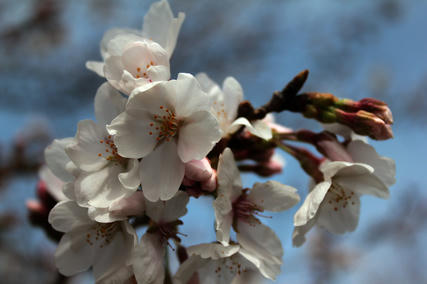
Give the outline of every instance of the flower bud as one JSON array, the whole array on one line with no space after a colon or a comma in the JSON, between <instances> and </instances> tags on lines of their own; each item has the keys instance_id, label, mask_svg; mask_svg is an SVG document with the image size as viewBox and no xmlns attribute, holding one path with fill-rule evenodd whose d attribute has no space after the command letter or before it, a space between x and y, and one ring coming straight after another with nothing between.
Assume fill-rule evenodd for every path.
<instances>
[{"instance_id":1,"label":"flower bud","mask_svg":"<svg viewBox=\"0 0 427 284\"><path fill-rule=\"evenodd\" d=\"M383 120L374 114L363 110L360 110L355 113L351 113L336 109L337 122L346 125L358 134L368 136L376 140L385 140L393 137L391 126Z\"/></svg>"}]
</instances>

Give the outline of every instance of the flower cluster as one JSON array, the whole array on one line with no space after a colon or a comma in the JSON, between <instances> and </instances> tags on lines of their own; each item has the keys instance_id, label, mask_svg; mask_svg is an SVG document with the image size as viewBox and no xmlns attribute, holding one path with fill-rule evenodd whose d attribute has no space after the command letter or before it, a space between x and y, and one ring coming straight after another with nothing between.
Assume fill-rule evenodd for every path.
<instances>
[{"instance_id":1,"label":"flower cluster","mask_svg":"<svg viewBox=\"0 0 427 284\"><path fill-rule=\"evenodd\" d=\"M383 198L389 197L388 187L394 183L395 168L393 160L379 156L360 134L375 137L367 128L349 121L341 125L327 125L324 132L296 131L275 123L270 112L281 110L299 111L304 115L318 101L295 96L303 84L300 73L281 93L276 92L267 106L255 110L243 97L243 89L234 77L226 78L221 88L204 73L195 75L180 72L175 80L170 78L170 60L185 16L181 12L175 18L166 0L153 4L145 16L142 30L114 29L107 31L101 42L102 62L88 61L86 67L106 79L95 94L94 107L96 120L79 121L75 137L54 140L45 150L46 167L42 168L40 189L57 201L56 205L41 200L28 202L28 207L34 216L48 217L48 221L55 230L61 233L55 256L56 265L61 274L70 276L92 268L96 283L163 283L168 279L174 283L228 283L247 282L249 278L262 276L274 280L280 272L283 253L281 242L274 231L260 221L264 211L281 212L301 202L296 189L275 181L254 184L252 188L243 187L239 172L248 171L267 177L280 172L283 164L275 153L275 148L281 148L296 158L313 181L313 186L294 218L293 244L299 246L303 244L307 232L316 224L335 234L353 231L358 223L361 194L368 194ZM180 241L183 234L179 229L190 198L197 198L202 195L213 197L216 239L185 248ZM376 110L368 115L378 122L378 108L343 99L339 108L352 112ZM175 275L171 277L167 262L169 248L177 251L181 265ZM285 140L312 143L324 157L318 158L307 150L288 144ZM392 118L388 108L383 102L371 101L378 105ZM140 240L136 233L137 227L147 227ZM321 117L321 107L312 118ZM297 100L298 107L289 105Z\"/></svg>"}]
</instances>

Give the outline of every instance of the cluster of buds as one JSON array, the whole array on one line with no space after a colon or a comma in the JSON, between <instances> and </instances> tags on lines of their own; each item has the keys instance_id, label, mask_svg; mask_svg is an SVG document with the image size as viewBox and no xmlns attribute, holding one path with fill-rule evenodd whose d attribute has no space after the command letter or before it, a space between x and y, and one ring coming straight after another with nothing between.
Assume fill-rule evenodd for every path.
<instances>
[{"instance_id":1,"label":"cluster of buds","mask_svg":"<svg viewBox=\"0 0 427 284\"><path fill-rule=\"evenodd\" d=\"M299 204L300 197L296 189L273 180L254 184L252 188L243 187L240 172L249 172L268 177L280 172L284 164L276 152L276 148L282 149L300 162L301 167L313 180L313 186L294 218L293 244L299 247L305 240L305 235L315 224L337 234L354 230L357 226L361 194L370 194L382 198L388 198L388 187L394 183L394 161L380 156L359 134L378 139L391 138L391 113L384 103L371 99L359 101L340 100L329 94L309 93L298 94L308 76L308 71L301 72L280 92L276 92L267 104L257 109L243 99L243 89L235 78L227 76L221 88L204 73L195 75L180 72L176 79L170 79L170 61L184 17L182 12L175 18L167 1L163 0L153 4L145 17L142 30L114 29L107 32L101 43L102 62L88 61L87 67L107 80L98 89L94 101L96 121L84 120L79 122L75 137L54 140L45 150L46 167L41 172L38 199L27 204L35 224L44 228L53 238L60 239L55 256L56 265L60 273L70 276L92 268L96 283L247 283L249 279L263 277L274 280L280 272L283 254L281 242L273 230L261 222L264 211L281 212ZM187 214L187 204L190 198L197 198L202 195L213 198L212 208L215 213L215 239L188 247L184 246L185 232L181 232L182 217ZM340 124L319 133L303 130L296 131L275 123L270 113L287 110L301 113L327 123L336 122ZM175 274L168 270L168 249L176 250L180 265ZM293 145L289 141L313 144L322 156L318 157L305 148ZM135 230L141 226L147 229L139 239ZM49 223L59 234L53 235Z\"/></svg>"}]
</instances>

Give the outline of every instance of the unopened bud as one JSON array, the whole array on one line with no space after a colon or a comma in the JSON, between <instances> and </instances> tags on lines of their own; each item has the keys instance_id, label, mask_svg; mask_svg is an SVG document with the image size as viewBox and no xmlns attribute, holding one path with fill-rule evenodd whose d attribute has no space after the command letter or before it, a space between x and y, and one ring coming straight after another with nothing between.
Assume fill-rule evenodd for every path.
<instances>
[{"instance_id":1,"label":"unopened bud","mask_svg":"<svg viewBox=\"0 0 427 284\"><path fill-rule=\"evenodd\" d=\"M361 110L355 113L350 113L337 109L335 112L337 116L337 122L346 125L359 135L363 135L368 136L376 140L385 140L393 137L391 126L383 120L374 114L363 110Z\"/></svg>"}]
</instances>

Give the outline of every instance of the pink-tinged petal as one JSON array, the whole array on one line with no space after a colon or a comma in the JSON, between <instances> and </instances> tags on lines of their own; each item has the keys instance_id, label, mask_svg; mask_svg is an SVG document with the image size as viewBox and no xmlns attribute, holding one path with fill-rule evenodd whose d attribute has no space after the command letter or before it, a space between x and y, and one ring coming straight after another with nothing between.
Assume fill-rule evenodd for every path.
<instances>
[{"instance_id":1,"label":"pink-tinged petal","mask_svg":"<svg viewBox=\"0 0 427 284\"><path fill-rule=\"evenodd\" d=\"M84 208L77 205L76 202L67 200L69 201L62 201L56 204L56 206L50 211L48 219L49 222L55 230L62 232L68 232L76 229L82 227L89 225L93 223L89 218L87 212L87 208Z\"/></svg>"},{"instance_id":2,"label":"pink-tinged petal","mask_svg":"<svg viewBox=\"0 0 427 284\"><path fill-rule=\"evenodd\" d=\"M236 234L237 240L241 246L241 250L240 253L253 263L260 271L264 276L270 279L274 279L280 272L280 266L282 263L283 250L280 239L277 236L269 227L262 224L249 224L245 222L238 222L238 233Z\"/></svg>"},{"instance_id":3,"label":"pink-tinged petal","mask_svg":"<svg viewBox=\"0 0 427 284\"><path fill-rule=\"evenodd\" d=\"M83 206L87 206L88 205L96 207L104 208L108 207L111 203L120 199L131 195L137 189L131 190L127 189L122 186L118 178L119 173L123 170L121 165L110 164L110 165L96 172L88 173L81 173L75 182L75 193L78 203Z\"/></svg>"},{"instance_id":4,"label":"pink-tinged petal","mask_svg":"<svg viewBox=\"0 0 427 284\"><path fill-rule=\"evenodd\" d=\"M116 90L108 83L103 83L98 89L94 100L94 104L95 116L99 124L104 125L110 124L113 119L117 116L124 111L127 100Z\"/></svg>"},{"instance_id":5,"label":"pink-tinged petal","mask_svg":"<svg viewBox=\"0 0 427 284\"><path fill-rule=\"evenodd\" d=\"M224 108L227 115L228 121L232 121L236 118L237 114L238 107L240 103L243 99L243 90L239 82L233 77L228 77L224 80L223 84L224 100Z\"/></svg>"},{"instance_id":6,"label":"pink-tinged petal","mask_svg":"<svg viewBox=\"0 0 427 284\"><path fill-rule=\"evenodd\" d=\"M359 140L355 140L348 143L347 150L352 157L355 162L367 164L374 168L374 174L381 179L384 184L388 186L393 185L396 181L395 175L396 173L396 168L394 160L390 158L380 156L371 145Z\"/></svg>"},{"instance_id":7,"label":"pink-tinged petal","mask_svg":"<svg viewBox=\"0 0 427 284\"><path fill-rule=\"evenodd\" d=\"M87 61L85 65L87 69L92 71L96 73L97 75L101 77L105 77L104 74L104 62L91 61Z\"/></svg>"},{"instance_id":8,"label":"pink-tinged petal","mask_svg":"<svg viewBox=\"0 0 427 284\"><path fill-rule=\"evenodd\" d=\"M300 198L295 188L285 185L275 181L269 181L265 183L255 183L254 187L249 192L248 199L254 202L258 206L264 210L278 212L286 210L296 205L300 200Z\"/></svg>"},{"instance_id":9,"label":"pink-tinged petal","mask_svg":"<svg viewBox=\"0 0 427 284\"><path fill-rule=\"evenodd\" d=\"M168 223L177 220L186 214L187 210L186 206L189 200L189 196L183 191L179 191L174 197L166 201L160 201L154 202L146 201L146 214L153 220L157 223Z\"/></svg>"},{"instance_id":10,"label":"pink-tinged petal","mask_svg":"<svg viewBox=\"0 0 427 284\"><path fill-rule=\"evenodd\" d=\"M55 263L60 273L66 276L71 276L84 271L88 270L93 263L95 250L86 243L86 237L85 233L75 234L76 235L67 234L63 235L57 247L55 254Z\"/></svg>"},{"instance_id":11,"label":"pink-tinged petal","mask_svg":"<svg viewBox=\"0 0 427 284\"><path fill-rule=\"evenodd\" d=\"M195 255L199 256L204 259L208 258L216 260L219 259L229 257L235 254L239 251L240 247L239 245L234 245L224 246L220 244L216 243L205 243L207 244L202 244L191 246L187 248L187 252L190 256Z\"/></svg>"},{"instance_id":12,"label":"pink-tinged petal","mask_svg":"<svg viewBox=\"0 0 427 284\"><path fill-rule=\"evenodd\" d=\"M114 142L118 149L118 152L121 156L131 158L139 158L144 157L153 151L154 148L157 143L156 138L152 135L148 135L152 130L150 124L152 121L152 116L149 112L142 110L138 112L133 112L132 115L127 112L125 112L116 117L107 128L110 134L114 136Z\"/></svg>"},{"instance_id":13,"label":"pink-tinged petal","mask_svg":"<svg viewBox=\"0 0 427 284\"><path fill-rule=\"evenodd\" d=\"M160 284L164 283L164 272L165 244L163 244L158 236L154 234L147 233L142 236L140 244L135 248L133 253L132 260L133 267L135 274L136 279L138 283L155 284Z\"/></svg>"},{"instance_id":14,"label":"pink-tinged petal","mask_svg":"<svg viewBox=\"0 0 427 284\"><path fill-rule=\"evenodd\" d=\"M126 222L121 222L119 223L115 223L119 228L112 234L114 234L110 242L101 245L95 244L96 252L96 256L93 263L93 271L95 279L96 280L105 276L125 265L130 258L134 247L136 242L137 237L135 232L133 228Z\"/></svg>"},{"instance_id":15,"label":"pink-tinged petal","mask_svg":"<svg viewBox=\"0 0 427 284\"><path fill-rule=\"evenodd\" d=\"M313 189L307 196L302 205L294 215L294 226L302 226L306 224L315 217L318 211L321 204L325 198L328 191L331 186L331 181L325 181L316 185Z\"/></svg>"},{"instance_id":16,"label":"pink-tinged petal","mask_svg":"<svg viewBox=\"0 0 427 284\"><path fill-rule=\"evenodd\" d=\"M90 120L83 120L78 123L78 128L75 139L76 142L70 145L66 146L65 151L73 162L81 169L85 171L95 171L100 169L105 166L108 162L103 156L99 156L99 154L103 154L106 150L105 144L100 142L107 136L107 133L104 126L101 126Z\"/></svg>"},{"instance_id":17,"label":"pink-tinged petal","mask_svg":"<svg viewBox=\"0 0 427 284\"><path fill-rule=\"evenodd\" d=\"M215 172L214 175L213 173L209 179L202 182L201 185L202 190L208 191L209 192L213 192L217 187L217 176Z\"/></svg>"},{"instance_id":18,"label":"pink-tinged petal","mask_svg":"<svg viewBox=\"0 0 427 284\"><path fill-rule=\"evenodd\" d=\"M213 173L213 170L207 158L203 158L205 159L197 160L193 160L185 164L185 177L191 180L196 181L204 181L209 180Z\"/></svg>"},{"instance_id":19,"label":"pink-tinged petal","mask_svg":"<svg viewBox=\"0 0 427 284\"><path fill-rule=\"evenodd\" d=\"M201 111L210 111L211 106L207 103L209 99L208 95L204 92L202 90L198 82L195 77L190 74L186 73L179 73L177 80L169 81L169 85L174 89L176 102L175 105L175 110L178 117L187 117L196 112Z\"/></svg>"},{"instance_id":20,"label":"pink-tinged petal","mask_svg":"<svg viewBox=\"0 0 427 284\"><path fill-rule=\"evenodd\" d=\"M360 211L360 200L357 195L353 196L346 205L342 205L342 202L338 204L335 201L337 196L330 191L327 195L318 212L317 224L332 233L337 234L342 234L346 232L351 232L355 230L358 224L359 217ZM348 192L347 195L351 195Z\"/></svg>"},{"instance_id":21,"label":"pink-tinged petal","mask_svg":"<svg viewBox=\"0 0 427 284\"><path fill-rule=\"evenodd\" d=\"M120 182L121 182L122 186L126 188L126 189L135 190L139 187L140 183L139 174L139 163L137 159L129 159L127 164L127 168L125 172L121 172L118 176Z\"/></svg>"},{"instance_id":22,"label":"pink-tinged petal","mask_svg":"<svg viewBox=\"0 0 427 284\"><path fill-rule=\"evenodd\" d=\"M154 202L159 200L167 200L172 198L176 194L183 179L185 170L185 166L177 154L177 147L174 141L164 142L154 149L154 151L143 159L140 166L140 176L142 188L145 196L148 200Z\"/></svg>"},{"instance_id":23,"label":"pink-tinged petal","mask_svg":"<svg viewBox=\"0 0 427 284\"><path fill-rule=\"evenodd\" d=\"M66 168L67 163L71 161L65 151L65 147L74 143L75 143L74 136L73 138L69 137L71 138L56 139L46 148L44 152L45 158L47 165L53 174L65 182L72 181L74 177Z\"/></svg>"},{"instance_id":24,"label":"pink-tinged petal","mask_svg":"<svg viewBox=\"0 0 427 284\"><path fill-rule=\"evenodd\" d=\"M292 242L294 247L299 247L305 243L306 239L305 234L315 225L317 218L312 218L314 219L311 219L305 224L301 226L295 226L292 236Z\"/></svg>"},{"instance_id":25,"label":"pink-tinged petal","mask_svg":"<svg viewBox=\"0 0 427 284\"><path fill-rule=\"evenodd\" d=\"M179 13L177 18L174 17L168 2L164 0L157 2L153 3L147 13L144 17L143 32L142 33L144 37L152 40L160 44L168 53L170 58L172 54L176 44L178 35L182 24L185 18L185 13Z\"/></svg>"},{"instance_id":26,"label":"pink-tinged petal","mask_svg":"<svg viewBox=\"0 0 427 284\"><path fill-rule=\"evenodd\" d=\"M217 119L208 111L200 111L194 113L185 119L184 125L181 126L179 130L178 147L178 154L184 163L194 160L200 160L204 158L218 141L221 137L221 133L219 127Z\"/></svg>"}]
</instances>

